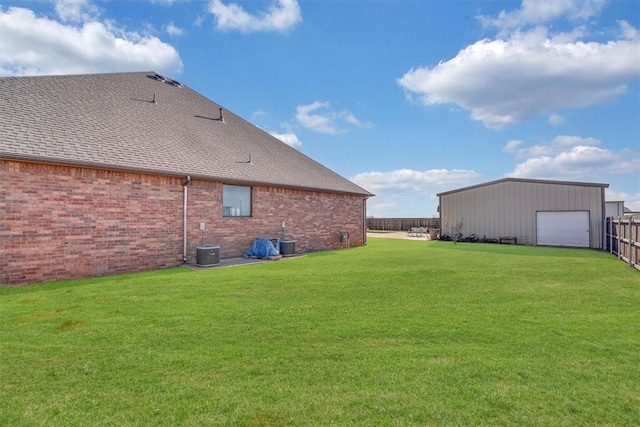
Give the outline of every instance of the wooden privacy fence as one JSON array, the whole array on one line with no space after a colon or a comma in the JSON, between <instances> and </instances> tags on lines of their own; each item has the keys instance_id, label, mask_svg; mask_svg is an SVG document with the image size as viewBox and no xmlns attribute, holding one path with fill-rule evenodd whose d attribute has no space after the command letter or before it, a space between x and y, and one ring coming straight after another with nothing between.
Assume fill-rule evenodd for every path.
<instances>
[{"instance_id":1,"label":"wooden privacy fence","mask_svg":"<svg viewBox=\"0 0 640 427\"><path fill-rule=\"evenodd\" d=\"M640 214L636 214L617 217L609 217L605 219L605 249L638 270L640 270Z\"/></svg>"},{"instance_id":2,"label":"wooden privacy fence","mask_svg":"<svg viewBox=\"0 0 640 427\"><path fill-rule=\"evenodd\" d=\"M423 227L431 229L439 229L439 218L367 218L366 220L367 228L371 230L388 230L407 231L413 228Z\"/></svg>"}]
</instances>

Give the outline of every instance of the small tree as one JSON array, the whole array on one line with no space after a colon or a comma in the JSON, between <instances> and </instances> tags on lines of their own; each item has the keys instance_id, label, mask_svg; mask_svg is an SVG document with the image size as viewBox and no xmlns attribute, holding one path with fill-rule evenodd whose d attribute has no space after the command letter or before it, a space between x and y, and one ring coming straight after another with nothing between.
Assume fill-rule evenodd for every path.
<instances>
[{"instance_id":1,"label":"small tree","mask_svg":"<svg viewBox=\"0 0 640 427\"><path fill-rule=\"evenodd\" d=\"M455 245L457 242L463 235L462 234L464 227L463 219L461 219L452 227L451 234L451 238Z\"/></svg>"}]
</instances>

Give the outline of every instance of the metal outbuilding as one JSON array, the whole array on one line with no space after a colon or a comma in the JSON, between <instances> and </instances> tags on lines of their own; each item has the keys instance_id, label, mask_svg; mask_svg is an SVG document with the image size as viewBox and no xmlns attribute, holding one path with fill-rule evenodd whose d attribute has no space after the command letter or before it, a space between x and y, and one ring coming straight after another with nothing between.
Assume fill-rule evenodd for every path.
<instances>
[{"instance_id":1,"label":"metal outbuilding","mask_svg":"<svg viewBox=\"0 0 640 427\"><path fill-rule=\"evenodd\" d=\"M605 216L605 189L609 184L510 178L506 178L438 194L441 230L441 234L452 234L457 225L462 225L462 234L466 236L473 234L486 238L515 242L519 244L603 248L603 220Z\"/></svg>"},{"instance_id":2,"label":"metal outbuilding","mask_svg":"<svg viewBox=\"0 0 640 427\"><path fill-rule=\"evenodd\" d=\"M619 217L625 215L626 211L625 212L624 201L605 201L605 217Z\"/></svg>"}]
</instances>

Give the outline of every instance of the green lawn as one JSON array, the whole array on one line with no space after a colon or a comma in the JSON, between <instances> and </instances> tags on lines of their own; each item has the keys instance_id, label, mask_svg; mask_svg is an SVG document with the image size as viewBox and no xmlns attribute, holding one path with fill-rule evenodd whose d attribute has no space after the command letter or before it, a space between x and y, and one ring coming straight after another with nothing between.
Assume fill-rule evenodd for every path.
<instances>
[{"instance_id":1,"label":"green lawn","mask_svg":"<svg viewBox=\"0 0 640 427\"><path fill-rule=\"evenodd\" d=\"M0 425L78 426L145 425L187 426L430 425L640 425L640 274L608 253L590 250L379 239L370 239L367 247L310 254L304 257L244 266L193 271L184 267L140 274L0 289Z\"/></svg>"}]
</instances>

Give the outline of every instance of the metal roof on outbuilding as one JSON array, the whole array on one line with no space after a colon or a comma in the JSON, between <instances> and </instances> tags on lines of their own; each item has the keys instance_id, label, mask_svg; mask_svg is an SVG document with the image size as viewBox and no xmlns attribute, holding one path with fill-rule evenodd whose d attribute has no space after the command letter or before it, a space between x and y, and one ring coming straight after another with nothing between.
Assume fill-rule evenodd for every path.
<instances>
[{"instance_id":1,"label":"metal roof on outbuilding","mask_svg":"<svg viewBox=\"0 0 640 427\"><path fill-rule=\"evenodd\" d=\"M446 195L469 190L489 186L506 182L519 182L523 183L546 184L571 185L586 187L597 187L608 188L610 184L600 183L590 183L584 182L564 181L533 179L513 178L505 178L497 180L470 186L448 191L436 194L439 196Z\"/></svg>"},{"instance_id":2,"label":"metal roof on outbuilding","mask_svg":"<svg viewBox=\"0 0 640 427\"><path fill-rule=\"evenodd\" d=\"M269 134L177 81L161 76L154 72L0 78L0 158L126 170L172 175L184 175L233 183L257 184L362 195L368 196L372 194Z\"/></svg>"}]
</instances>

